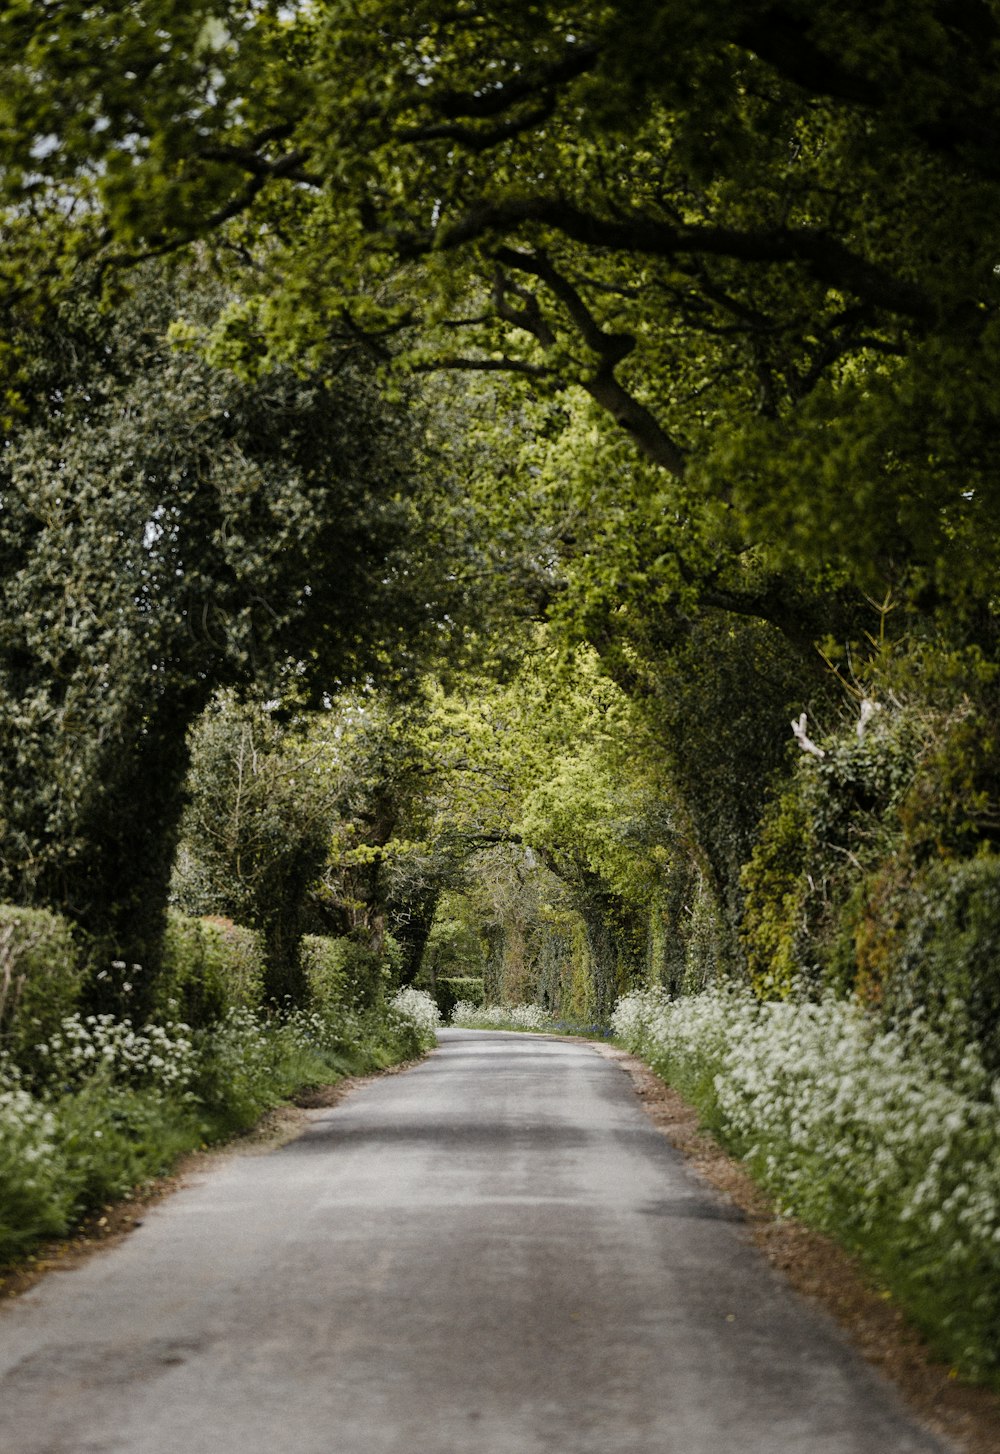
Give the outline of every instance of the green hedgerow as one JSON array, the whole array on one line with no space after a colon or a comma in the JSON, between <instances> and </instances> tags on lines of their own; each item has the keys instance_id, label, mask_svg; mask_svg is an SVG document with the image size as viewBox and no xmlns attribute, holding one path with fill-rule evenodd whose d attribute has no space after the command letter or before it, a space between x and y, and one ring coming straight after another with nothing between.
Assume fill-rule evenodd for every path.
<instances>
[{"instance_id":1,"label":"green hedgerow","mask_svg":"<svg viewBox=\"0 0 1000 1454\"><path fill-rule=\"evenodd\" d=\"M6 1052L18 1065L30 1064L34 1045L45 1038L76 1007L83 978L83 965L70 923L56 914L43 910L0 904L0 1051Z\"/></svg>"}]
</instances>

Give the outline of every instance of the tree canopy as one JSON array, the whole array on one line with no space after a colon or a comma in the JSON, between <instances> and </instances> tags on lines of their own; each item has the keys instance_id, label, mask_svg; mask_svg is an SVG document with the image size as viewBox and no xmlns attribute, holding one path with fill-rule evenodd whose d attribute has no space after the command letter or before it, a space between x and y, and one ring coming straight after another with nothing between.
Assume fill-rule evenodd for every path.
<instances>
[{"instance_id":1,"label":"tree canopy","mask_svg":"<svg viewBox=\"0 0 1000 1454\"><path fill-rule=\"evenodd\" d=\"M345 681L394 674L402 682L460 595L446 571L433 580L420 568L419 551L441 548L446 482L433 508L415 415L380 399L369 369L340 368L336 380L274 368L244 383L167 339L180 286L189 312L210 285L189 273L180 284L152 272L107 316L70 303L36 339L36 369L28 414L9 435L0 468L2 595L0 678L3 892L19 902L57 905L123 954L152 968L187 763L187 729L221 686L265 694L302 708Z\"/></svg>"},{"instance_id":2,"label":"tree canopy","mask_svg":"<svg viewBox=\"0 0 1000 1454\"><path fill-rule=\"evenodd\" d=\"M696 525L662 554L658 568L680 584L695 579L737 608L780 615L779 585L733 574L732 551L776 568L827 566L880 595L887 582L951 601L984 589L996 555L994 463L997 286L990 223L997 206L996 125L1000 24L988 3L923 1L904 10L767 0L594 6L400 3L391 0L287 6L142 0L122 23L117 7L8 6L2 25L9 267L24 279L19 239L49 215L59 218L62 254L99 257L102 268L206 234L252 250L262 271L260 291L223 317L218 345L250 359L277 348L302 356L331 325L421 365L516 373L538 390L579 387L668 482L664 505Z\"/></svg>"},{"instance_id":3,"label":"tree canopy","mask_svg":"<svg viewBox=\"0 0 1000 1454\"><path fill-rule=\"evenodd\" d=\"M676 926L711 899L720 961L739 966L746 934L786 947L816 929L816 965L879 960L861 899L896 892L870 837L872 801L898 814L913 886L930 856L990 851L996 803L997 374L1000 18L987 0L917 0L903 9L799 0L630 0L584 5L407 1L140 0L132 6L12 3L0 16L0 303L4 316L10 712L44 723L8 758L11 805L48 748L93 786L115 742L137 764L155 736L160 684L177 668L164 720L192 722L218 686L288 695L293 708L344 701L343 686L405 662L407 705L365 693L353 704L354 783L324 879L332 917L353 904L351 932L423 921L478 831L531 851L591 915L626 941L651 902ZM85 700L114 659L116 682L157 681L126 735L89 710L86 752L65 752L63 697ZM29 830L11 891L45 876L49 843L87 843L68 808L92 789L59 789ZM521 629L533 615L583 676L532 667ZM418 640L451 643L453 672L430 703ZM102 576L109 541L127 542L106 611L75 580ZM153 335L141 323L143 277L188 279L160 300ZM870 764L876 742L907 761L890 793ZM845 730L862 745L838 777L834 744ZM802 923L772 922L771 882ZM932 757L954 790L948 807L933 796ZM790 768L792 717L811 758ZM844 827L824 793L854 794ZM789 823L813 837L791 855ZM172 736L175 782L188 751ZM924 829L911 789L932 801ZM52 498L40 527L29 499ZM622 760L612 735L642 746ZM337 435L338 400L354 422ZM490 765L478 780L458 760Z\"/></svg>"}]
</instances>

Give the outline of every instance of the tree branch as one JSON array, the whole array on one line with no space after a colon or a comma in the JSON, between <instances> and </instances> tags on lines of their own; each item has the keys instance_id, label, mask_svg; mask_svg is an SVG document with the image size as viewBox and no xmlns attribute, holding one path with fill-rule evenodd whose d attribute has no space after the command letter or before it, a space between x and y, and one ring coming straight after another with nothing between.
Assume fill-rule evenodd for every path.
<instances>
[{"instance_id":1,"label":"tree branch","mask_svg":"<svg viewBox=\"0 0 1000 1454\"><path fill-rule=\"evenodd\" d=\"M549 119L555 108L556 96L552 93L536 108L519 117L489 128L477 129L454 122L444 122L398 129L393 135L396 141L407 143L420 143L437 140L447 140L456 142L467 149L478 153L487 151Z\"/></svg>"},{"instance_id":2,"label":"tree branch","mask_svg":"<svg viewBox=\"0 0 1000 1454\"><path fill-rule=\"evenodd\" d=\"M502 115L519 102L571 80L594 68L598 59L597 46L574 44L567 47L565 55L551 65L536 72L521 73L472 92L449 90L429 94L427 101L431 109L441 116L451 120L462 118L486 118Z\"/></svg>"},{"instance_id":3,"label":"tree branch","mask_svg":"<svg viewBox=\"0 0 1000 1454\"><path fill-rule=\"evenodd\" d=\"M584 245L672 260L678 256L715 256L764 265L801 264L818 282L852 293L875 306L924 322L933 318L932 304L922 290L857 254L832 235L818 228L771 228L748 231L724 227L672 225L641 214L621 220L594 216L560 197L528 196L474 207L463 218L429 236L397 239L401 256L420 255L433 248L450 249L533 222L543 224Z\"/></svg>"},{"instance_id":4,"label":"tree branch","mask_svg":"<svg viewBox=\"0 0 1000 1454\"><path fill-rule=\"evenodd\" d=\"M323 178L317 174L306 171L304 166L309 154L299 147L278 158L270 159L253 148L219 144L200 148L196 154L200 159L230 163L255 176L264 179L286 179L300 182L315 187L323 186Z\"/></svg>"},{"instance_id":5,"label":"tree branch","mask_svg":"<svg viewBox=\"0 0 1000 1454\"><path fill-rule=\"evenodd\" d=\"M557 270L544 253L530 254L508 248L499 248L496 255L499 262L537 277L562 303L587 347L598 356L598 366L592 376L579 378L579 385L629 433L647 457L676 476L684 475L685 455L648 408L633 396L616 377L615 368L634 349L636 341L631 334L607 333L602 330L574 285Z\"/></svg>"}]
</instances>

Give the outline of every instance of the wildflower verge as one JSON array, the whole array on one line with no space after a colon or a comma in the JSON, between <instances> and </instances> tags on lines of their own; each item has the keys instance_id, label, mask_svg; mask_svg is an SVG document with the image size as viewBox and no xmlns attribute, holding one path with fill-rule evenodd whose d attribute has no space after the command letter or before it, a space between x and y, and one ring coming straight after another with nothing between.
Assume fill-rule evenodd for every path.
<instances>
[{"instance_id":1,"label":"wildflower verge","mask_svg":"<svg viewBox=\"0 0 1000 1454\"><path fill-rule=\"evenodd\" d=\"M829 999L818 1003L758 1002L750 994L728 988L673 1001L659 991L646 991L620 1000L612 1020L617 1037L698 1108L705 1125L746 1162L753 1175L775 1198L780 1209L842 1240L872 1268L943 1356L964 1375L1000 1388L1000 1089L971 1054L956 1064L933 1036L914 1030L906 1036L884 1030L853 1003Z\"/></svg>"},{"instance_id":2,"label":"wildflower verge","mask_svg":"<svg viewBox=\"0 0 1000 1454\"><path fill-rule=\"evenodd\" d=\"M727 1152L716 1138L703 1129L699 1111L638 1058L613 1044L593 1047L627 1074L648 1118L685 1158L690 1168L724 1197L742 1223L742 1235L754 1244L785 1281L812 1302L818 1304L839 1323L857 1350L894 1384L917 1418L959 1454L996 1454L996 1430L1000 1425L1000 1393L959 1380L952 1367L932 1354L926 1341L857 1256L831 1237L777 1211L775 1201L751 1177L745 1163Z\"/></svg>"},{"instance_id":3,"label":"wildflower verge","mask_svg":"<svg viewBox=\"0 0 1000 1454\"><path fill-rule=\"evenodd\" d=\"M459 1000L453 1008L450 1023L454 1027L524 1031L554 1032L555 1026L552 1017L537 1005L493 1006L477 1005L465 1000Z\"/></svg>"},{"instance_id":4,"label":"wildflower verge","mask_svg":"<svg viewBox=\"0 0 1000 1454\"><path fill-rule=\"evenodd\" d=\"M181 1022L139 1027L110 1016L66 1016L57 1031L34 1048L30 1075L0 1055L0 1266L22 1256L42 1239L62 1236L86 1214L170 1169L185 1151L224 1139L253 1125L260 1117L304 1088L378 1070L417 1056L433 1042L433 1032L404 1007L365 1011L303 1010L268 1016L235 1007L213 1026L195 1030Z\"/></svg>"}]
</instances>

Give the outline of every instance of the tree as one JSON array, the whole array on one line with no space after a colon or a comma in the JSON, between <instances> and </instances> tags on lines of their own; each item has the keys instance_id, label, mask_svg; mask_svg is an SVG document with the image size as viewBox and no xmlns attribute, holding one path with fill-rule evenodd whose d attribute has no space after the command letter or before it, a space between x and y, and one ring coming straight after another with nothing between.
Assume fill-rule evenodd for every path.
<instances>
[{"instance_id":1,"label":"tree","mask_svg":"<svg viewBox=\"0 0 1000 1454\"><path fill-rule=\"evenodd\" d=\"M593 1011L606 1016L617 990L647 970L658 896L669 874L699 855L697 846L678 829L676 795L663 771L662 750L624 694L602 673L595 652L584 647L568 656L542 627L522 637L521 670L503 682L470 671L444 688L429 680L418 710L389 711L384 704L368 703L347 736L352 803L325 878L335 900L369 921L377 910L398 935L400 925L421 924L420 950L441 895L471 894L490 940L490 992L519 999L546 992L551 1003L559 1001L561 972L591 980L585 996ZM415 952L409 973L420 966Z\"/></svg>"},{"instance_id":2,"label":"tree","mask_svg":"<svg viewBox=\"0 0 1000 1454\"><path fill-rule=\"evenodd\" d=\"M418 566L441 512L428 508L415 411L387 404L364 367L344 360L336 379L272 369L248 384L168 340L176 303L167 279L154 271L111 314L95 315L83 299L36 341L39 360L24 420L9 436L2 460L0 683L2 822L0 881L5 896L65 911L94 937L96 960L141 963L147 985L154 973L188 758L187 730L218 688L255 689L301 707L341 680L406 669L449 601L447 579L436 589ZM205 308L218 307L218 289L186 274L187 308L200 287Z\"/></svg>"},{"instance_id":3,"label":"tree","mask_svg":"<svg viewBox=\"0 0 1000 1454\"><path fill-rule=\"evenodd\" d=\"M450 691L429 674L404 702L388 693L346 694L336 705L335 740L328 746L328 763L336 775L337 824L322 877L314 895L314 914L328 930L358 937L379 955L390 933L402 956L398 974L405 985L416 977L441 895L465 884L471 860L483 846L511 836L504 808L505 785L496 775L502 770L482 752L490 731L483 712L467 707L466 691L489 693L483 671L466 664L464 671L453 673ZM503 654L507 658L517 649L509 638Z\"/></svg>"},{"instance_id":4,"label":"tree","mask_svg":"<svg viewBox=\"0 0 1000 1454\"><path fill-rule=\"evenodd\" d=\"M298 950L305 923L309 892L325 867L337 823L338 780L330 756L332 734L327 713L318 712L286 729L260 703L238 703L231 694L222 694L209 707L192 730L191 757L172 892L186 910L200 914L222 914L261 932L265 949L265 995L277 1002L303 999L305 988Z\"/></svg>"},{"instance_id":5,"label":"tree","mask_svg":"<svg viewBox=\"0 0 1000 1454\"><path fill-rule=\"evenodd\" d=\"M143 0L111 42L109 6L71 13L10 6L3 37L9 121L3 142L11 207L40 209L81 188L89 201L66 245L101 250L106 262L216 233L252 246L266 232L261 294L228 317L229 338L301 350L334 318L381 348L397 337L434 365L511 372L542 388L579 387L663 475L670 508L686 516L711 507L715 560L688 562L685 530L659 567L680 582L691 576L728 609L787 624L796 614L783 589L785 567L821 561L869 589L908 582L926 603L987 586L996 557L995 403L997 285L989 230L1000 183L995 155L1000 27L989 5L921 0L903 13L800 0L723 0L707 8L684 0L577 7L463 3L444 12L428 0L368 0L350 7L325 2L296 11L231 3L200 4L179 15L162 0ZM744 580L738 568L752 545L772 573ZM70 47L91 62L68 75Z\"/></svg>"}]
</instances>

